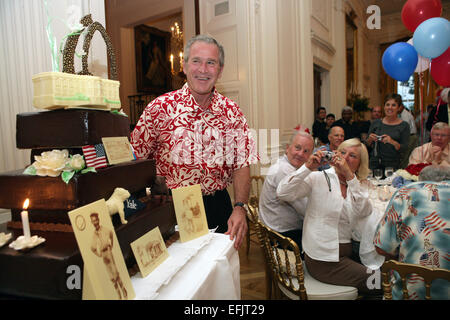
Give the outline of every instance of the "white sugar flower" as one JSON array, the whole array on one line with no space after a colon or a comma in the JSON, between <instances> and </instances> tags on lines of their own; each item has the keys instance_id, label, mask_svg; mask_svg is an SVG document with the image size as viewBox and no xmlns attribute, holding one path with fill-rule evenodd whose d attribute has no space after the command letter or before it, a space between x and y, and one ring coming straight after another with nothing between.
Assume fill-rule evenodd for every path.
<instances>
[{"instance_id":1,"label":"white sugar flower","mask_svg":"<svg viewBox=\"0 0 450 320\"><path fill-rule=\"evenodd\" d=\"M72 170L78 171L83 169L85 166L85 162L83 156L79 154L74 154L69 161L69 169Z\"/></svg>"},{"instance_id":2,"label":"white sugar flower","mask_svg":"<svg viewBox=\"0 0 450 320\"><path fill-rule=\"evenodd\" d=\"M55 150L44 152L39 156L35 156L35 160L36 160L33 164L36 170L36 174L40 176L48 176L55 177L59 176L66 166L68 160L68 154L69 156L68 150L64 149L65 150Z\"/></svg>"}]
</instances>

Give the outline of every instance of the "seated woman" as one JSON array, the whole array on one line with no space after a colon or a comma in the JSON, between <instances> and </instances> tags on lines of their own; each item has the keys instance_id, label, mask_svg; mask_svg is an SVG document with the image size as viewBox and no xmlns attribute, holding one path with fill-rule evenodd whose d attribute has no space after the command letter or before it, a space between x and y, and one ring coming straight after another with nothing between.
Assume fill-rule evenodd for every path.
<instances>
[{"instance_id":1,"label":"seated woman","mask_svg":"<svg viewBox=\"0 0 450 320\"><path fill-rule=\"evenodd\" d=\"M366 147L356 137L343 142L331 160L332 167L324 171L316 171L321 163L323 152L319 150L310 156L307 162L297 170L286 176L280 183L277 189L277 195L281 200L290 201L297 198L309 197L304 220L302 243L305 254L305 263L310 274L319 281L337 285L344 285L356 287L361 293L369 293L380 294L382 290L372 290L368 289L368 283L373 284L373 271L352 260L351 228L356 219L370 215L372 210L367 191L361 187L360 180L366 179L368 172L368 155Z\"/></svg>"},{"instance_id":2,"label":"seated woman","mask_svg":"<svg viewBox=\"0 0 450 320\"><path fill-rule=\"evenodd\" d=\"M370 168L372 169L390 167L396 169L400 169L400 162L404 153L407 151L410 133L410 128L407 122L404 121L398 117L402 103L402 99L400 95L396 94L389 94L385 99L384 110L385 116L381 119L376 119L371 123L366 141L367 146L372 148L370 159Z\"/></svg>"}]
</instances>

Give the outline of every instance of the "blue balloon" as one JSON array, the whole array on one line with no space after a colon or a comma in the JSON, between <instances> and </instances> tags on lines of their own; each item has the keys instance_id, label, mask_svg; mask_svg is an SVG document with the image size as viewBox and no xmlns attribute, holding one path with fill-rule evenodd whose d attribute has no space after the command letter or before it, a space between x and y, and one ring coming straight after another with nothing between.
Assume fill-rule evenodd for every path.
<instances>
[{"instance_id":1,"label":"blue balloon","mask_svg":"<svg viewBox=\"0 0 450 320\"><path fill-rule=\"evenodd\" d=\"M447 19L439 17L431 18L421 23L417 28L414 33L413 37L413 41L414 47L418 53L420 55L427 58L432 59L437 57L444 53L450 45L450 23Z\"/></svg>"},{"instance_id":2,"label":"blue balloon","mask_svg":"<svg viewBox=\"0 0 450 320\"><path fill-rule=\"evenodd\" d=\"M396 80L401 81L407 81L414 72L416 68L418 61L418 55L414 47L409 44L405 42L397 42L388 47L384 53L382 59L382 63L383 67L387 74Z\"/></svg>"}]
</instances>

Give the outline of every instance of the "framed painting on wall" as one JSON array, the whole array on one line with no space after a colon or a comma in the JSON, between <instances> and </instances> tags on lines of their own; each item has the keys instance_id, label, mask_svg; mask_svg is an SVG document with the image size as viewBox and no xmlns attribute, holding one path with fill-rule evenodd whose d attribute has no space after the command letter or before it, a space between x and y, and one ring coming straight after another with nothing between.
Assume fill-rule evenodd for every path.
<instances>
[{"instance_id":1,"label":"framed painting on wall","mask_svg":"<svg viewBox=\"0 0 450 320\"><path fill-rule=\"evenodd\" d=\"M171 36L170 32L162 31L156 28L144 25L135 26L135 46L136 66L137 88L137 92L161 94L172 90L171 73L169 55L170 57L170 40Z\"/></svg>"}]
</instances>

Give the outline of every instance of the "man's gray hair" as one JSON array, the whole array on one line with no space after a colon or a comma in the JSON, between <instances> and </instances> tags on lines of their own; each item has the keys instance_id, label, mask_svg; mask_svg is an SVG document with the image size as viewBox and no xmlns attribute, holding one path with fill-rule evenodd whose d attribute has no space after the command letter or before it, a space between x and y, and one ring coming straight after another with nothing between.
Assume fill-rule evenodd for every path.
<instances>
[{"instance_id":1,"label":"man's gray hair","mask_svg":"<svg viewBox=\"0 0 450 320\"><path fill-rule=\"evenodd\" d=\"M302 131L298 131L296 130L292 135L289 141L289 145L292 144L292 143L297 135L299 135L306 138L310 139L314 147L314 138L309 133Z\"/></svg>"},{"instance_id":2,"label":"man's gray hair","mask_svg":"<svg viewBox=\"0 0 450 320\"><path fill-rule=\"evenodd\" d=\"M187 63L189 59L191 46L196 42L199 41L207 43L216 45L219 51L219 61L220 67L224 67L224 61L225 57L224 50L223 46L216 40L210 36L206 35L197 35L187 41L184 51L184 62Z\"/></svg>"},{"instance_id":3,"label":"man's gray hair","mask_svg":"<svg viewBox=\"0 0 450 320\"><path fill-rule=\"evenodd\" d=\"M431 130L432 133L435 130L439 130L448 129L449 127L449 125L447 123L443 122L439 122L435 123Z\"/></svg>"},{"instance_id":4,"label":"man's gray hair","mask_svg":"<svg viewBox=\"0 0 450 320\"><path fill-rule=\"evenodd\" d=\"M422 170L419 175L419 181L429 181L440 182L446 180L450 180L450 167L442 166L437 166L431 165L422 169Z\"/></svg>"},{"instance_id":5,"label":"man's gray hair","mask_svg":"<svg viewBox=\"0 0 450 320\"><path fill-rule=\"evenodd\" d=\"M345 113L343 112L345 111L349 111L353 112L353 109L349 106L345 106L342 110L341 114Z\"/></svg>"}]
</instances>

